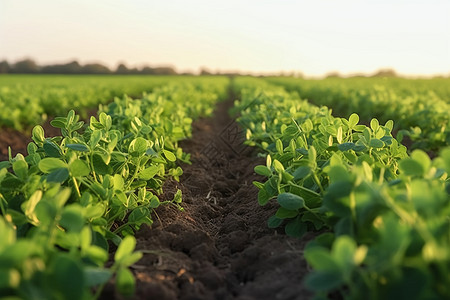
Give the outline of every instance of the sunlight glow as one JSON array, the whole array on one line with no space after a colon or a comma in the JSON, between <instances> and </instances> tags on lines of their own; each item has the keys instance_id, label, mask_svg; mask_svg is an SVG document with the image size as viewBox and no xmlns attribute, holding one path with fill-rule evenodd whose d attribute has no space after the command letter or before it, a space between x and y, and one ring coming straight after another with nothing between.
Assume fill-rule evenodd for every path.
<instances>
[{"instance_id":1,"label":"sunlight glow","mask_svg":"<svg viewBox=\"0 0 450 300\"><path fill-rule=\"evenodd\" d=\"M242 1L169 0L165 1L86 0L70 1L46 0L1 0L0 5L0 59L15 61L29 56L41 63L66 62L75 58L82 62L100 61L114 68L120 61L132 66L147 64L155 66L171 64L179 70L197 71L201 66L216 71L236 70L258 72L295 71L310 75L321 75L331 71L337 71L346 74L361 72L369 73L381 68L393 68L402 74L419 74L426 75L450 73L450 1L445 0L411 1L397 0L359 1L355 0L281 1L250 0Z\"/></svg>"}]
</instances>

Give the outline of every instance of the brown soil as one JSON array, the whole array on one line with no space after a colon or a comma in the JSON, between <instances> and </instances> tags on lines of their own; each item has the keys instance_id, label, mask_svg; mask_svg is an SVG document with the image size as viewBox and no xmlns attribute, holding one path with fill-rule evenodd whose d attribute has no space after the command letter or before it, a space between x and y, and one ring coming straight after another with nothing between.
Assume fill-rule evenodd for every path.
<instances>
[{"instance_id":1,"label":"brown soil","mask_svg":"<svg viewBox=\"0 0 450 300\"><path fill-rule=\"evenodd\" d=\"M32 128L29 128L23 131L19 131L11 128L4 127L0 129L0 161L8 160L8 147L11 147L12 157L19 153L26 155L27 153L27 147L28 143L32 141L31 136ZM43 128L45 133L45 137L52 137L61 135L60 129L51 126L49 121L54 118L49 118L41 125ZM91 116L97 116L97 109L87 109L85 114L87 117L83 120L86 124Z\"/></svg>"},{"instance_id":2,"label":"brown soil","mask_svg":"<svg viewBox=\"0 0 450 300\"><path fill-rule=\"evenodd\" d=\"M3 127L5 128L0 128L0 161L8 160L8 147L11 147L12 157L19 153L26 155L27 153L27 147L28 143L32 141L31 136L31 132L32 128L24 131L20 131L10 128ZM45 137L51 137L56 136L61 134L60 130L51 126L49 121L46 121L42 126L44 129Z\"/></svg>"},{"instance_id":3,"label":"brown soil","mask_svg":"<svg viewBox=\"0 0 450 300\"><path fill-rule=\"evenodd\" d=\"M228 116L227 111L232 101L219 104L214 117L194 122L192 139L182 142L183 150L192 154L192 165L183 166L184 172L180 183L169 182L166 187L166 191L179 187L183 192L183 206L186 211L182 212L173 207L161 207L152 228L146 227L137 232L137 249L145 251L144 257L132 268L137 280L137 289L134 299L157 299L161 300L178 299L190 300L199 299L271 299L304 299L311 298L311 294L302 285L302 280L308 271L303 255L303 249L306 242L311 239L311 235L301 240L288 237L282 232L267 228L267 220L276 210L276 205L259 206L257 202L257 188L253 186L252 181L263 179L252 171L254 166L265 161L254 156L253 150L242 145L238 127ZM124 299L114 291L113 285L108 285L104 291L101 299Z\"/></svg>"}]
</instances>

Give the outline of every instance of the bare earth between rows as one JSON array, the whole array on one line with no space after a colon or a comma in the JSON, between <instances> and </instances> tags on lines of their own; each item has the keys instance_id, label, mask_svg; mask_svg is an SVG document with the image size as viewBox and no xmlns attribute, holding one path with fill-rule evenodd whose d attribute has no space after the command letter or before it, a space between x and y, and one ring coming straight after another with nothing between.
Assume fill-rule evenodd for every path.
<instances>
[{"instance_id":1,"label":"bare earth between rows","mask_svg":"<svg viewBox=\"0 0 450 300\"><path fill-rule=\"evenodd\" d=\"M176 186L183 190L184 213L173 207L165 207L158 210L152 228L145 228L137 233L138 249L147 251L143 258L133 269L137 279L137 288L136 299L181 299L185 300L202 299L287 299L304 299L312 296L301 284L303 278L308 271L302 252L308 237L303 240L294 239L267 227L267 220L276 210L275 205L259 206L257 202L257 188L253 186L252 181L263 179L253 172L254 166L265 161L255 156L254 149L243 146L239 128L227 114L233 101L218 103L213 117L196 121L193 125L193 137L181 144L184 151L192 154L192 165L183 166L184 173L179 184L172 181L165 186L165 197L170 198ZM119 298L112 286L103 293L103 299Z\"/></svg>"}]
</instances>

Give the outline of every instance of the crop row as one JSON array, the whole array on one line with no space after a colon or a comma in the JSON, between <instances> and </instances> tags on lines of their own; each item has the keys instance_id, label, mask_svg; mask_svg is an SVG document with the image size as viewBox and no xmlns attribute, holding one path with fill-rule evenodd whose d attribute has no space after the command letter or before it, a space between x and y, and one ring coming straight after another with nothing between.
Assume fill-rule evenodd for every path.
<instances>
[{"instance_id":1,"label":"crop row","mask_svg":"<svg viewBox=\"0 0 450 300\"><path fill-rule=\"evenodd\" d=\"M138 76L82 76L70 75L64 76L42 75L0 75L0 125L22 130L34 125L39 124L51 117L64 115L71 109L76 108L84 119L86 115L86 110L94 108L111 100L115 97L127 94L137 97L145 91L150 93L154 88L162 85L169 81L182 82L195 82L195 78L189 77Z\"/></svg>"},{"instance_id":2,"label":"crop row","mask_svg":"<svg viewBox=\"0 0 450 300\"><path fill-rule=\"evenodd\" d=\"M305 280L305 284L316 292L317 299L324 299L331 295L352 299L441 299L450 297L450 220L450 148L443 149L438 157L432 160L421 150L415 150L409 156L405 148L392 135L393 121L380 124L377 119L372 119L369 126L359 124L359 116L355 113L346 118L333 117L329 108L315 106L293 94L288 93L280 87L272 86L261 80L249 78L235 79L235 89L242 96L235 106L240 113L238 120L247 131L248 144L258 147L266 157L266 164L255 167L255 172L266 177L265 182L253 182L259 188L258 199L261 206L275 200L279 205L278 211L267 222L272 229L283 225L287 234L298 237L309 231L324 232L307 245L304 256L314 270Z\"/></svg>"},{"instance_id":3,"label":"crop row","mask_svg":"<svg viewBox=\"0 0 450 300\"><path fill-rule=\"evenodd\" d=\"M413 148L417 148L436 151L450 143L450 88L450 79L411 80L398 78L351 78L347 79L333 78L322 80L306 80L291 78L269 78L269 82L283 86L288 90L298 92L301 97L308 99L318 105L325 105L332 108L337 115L344 116L356 113L366 122L375 117L384 122L390 119L396 120L396 128L401 130L397 137L400 141L405 134L414 141Z\"/></svg>"},{"instance_id":4,"label":"crop row","mask_svg":"<svg viewBox=\"0 0 450 300\"><path fill-rule=\"evenodd\" d=\"M176 191L172 200L160 201L164 181L171 176L177 181L183 170L176 163L180 161L189 162L189 155L184 153L178 145L178 140L190 137L192 118L211 113L215 102L225 96L228 82L226 78L216 79L198 79L192 83L174 82L159 88L137 100L132 100L126 96L100 108L98 118L92 117L86 126L72 110L64 117L56 117L50 125L61 129L62 136L47 138L41 126L34 127L32 134L33 141L28 146L28 155L19 154L0 164L0 285L0 295L16 299L90 299L99 297L104 285L114 276L117 290L126 296L134 293L134 276L128 267L141 258L143 252L135 251L136 241L132 234L144 224L152 224L151 213L161 205L173 205L181 209L181 190ZM114 261L107 264L111 246L118 247L114 254ZM187 98L192 105L186 105Z\"/></svg>"}]
</instances>

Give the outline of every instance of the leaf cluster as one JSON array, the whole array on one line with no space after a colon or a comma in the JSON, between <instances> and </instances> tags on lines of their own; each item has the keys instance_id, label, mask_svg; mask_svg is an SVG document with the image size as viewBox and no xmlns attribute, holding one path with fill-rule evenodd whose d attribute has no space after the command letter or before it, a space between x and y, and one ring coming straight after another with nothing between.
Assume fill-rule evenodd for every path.
<instances>
[{"instance_id":1,"label":"leaf cluster","mask_svg":"<svg viewBox=\"0 0 450 300\"><path fill-rule=\"evenodd\" d=\"M267 221L270 227L284 226L287 234L300 237L307 231L332 230L317 238L306 247L305 257L314 270L307 278L305 284L317 292L317 298L325 297L330 293L339 293L347 299L361 299L369 296L375 299L383 299L403 297L414 299L443 298L448 297L450 262L450 228L449 224L450 206L449 185L450 163L450 149L445 148L433 162L424 151L416 150L409 156L405 148L392 135L393 121L380 125L377 119L372 119L369 126L359 125L359 115L353 114L347 119L333 117L326 107L318 108L278 88L262 83L264 90L260 90L259 81L255 79L242 79L241 101L235 103L243 108L239 121L247 130L250 144L258 146L266 157L266 164L255 167L255 172L268 178L263 182L253 182L259 189L258 200L262 206L274 199L279 205L278 212Z\"/></svg>"},{"instance_id":2,"label":"leaf cluster","mask_svg":"<svg viewBox=\"0 0 450 300\"><path fill-rule=\"evenodd\" d=\"M46 137L43 128L38 125L32 130L32 140L27 149L28 155L19 154L0 164L0 238L3 242L0 247L0 295L30 299L89 299L98 297L104 284L114 276L118 291L125 295L133 295L135 278L129 268L141 258L142 252L134 250L136 243L134 233L144 224L152 225L152 212L161 205L173 205L181 210L181 190L177 191L173 199L163 201L159 198L164 182L169 178L179 179L183 172L177 163L181 161L189 162L189 157L178 145L179 140L190 136L192 119L211 112L211 107L224 93L227 81L218 81L210 85L206 79L201 79L195 84L171 84L160 88L138 100L132 100L126 96L100 108L98 117L92 117L86 125L72 109L65 117L58 117L51 121L51 125L61 130L61 136ZM112 265L106 267L111 243L117 246ZM193 106L185 106L183 90L199 103Z\"/></svg>"}]
</instances>

